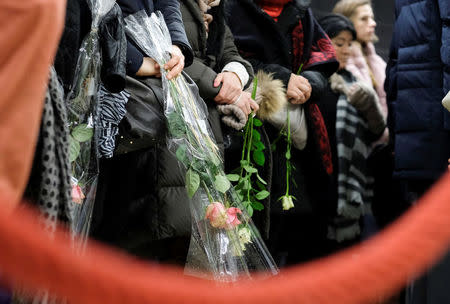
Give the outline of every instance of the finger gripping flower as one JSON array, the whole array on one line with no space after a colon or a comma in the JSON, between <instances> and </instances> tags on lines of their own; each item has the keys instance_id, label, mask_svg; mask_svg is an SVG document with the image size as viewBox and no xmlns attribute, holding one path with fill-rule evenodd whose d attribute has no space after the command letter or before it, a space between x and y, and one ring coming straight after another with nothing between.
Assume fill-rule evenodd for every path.
<instances>
[{"instance_id":1,"label":"finger gripping flower","mask_svg":"<svg viewBox=\"0 0 450 304\"><path fill-rule=\"evenodd\" d=\"M208 206L206 210L205 219L209 219L211 226L212 226L216 228L224 228L227 224L228 217L226 208L225 207L221 202L214 202L209 205Z\"/></svg>"}]
</instances>

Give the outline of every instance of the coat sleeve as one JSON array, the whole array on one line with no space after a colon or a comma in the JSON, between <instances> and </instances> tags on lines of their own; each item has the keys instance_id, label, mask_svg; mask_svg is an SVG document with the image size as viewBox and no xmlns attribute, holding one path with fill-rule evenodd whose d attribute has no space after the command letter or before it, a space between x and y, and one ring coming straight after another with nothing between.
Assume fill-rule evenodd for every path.
<instances>
[{"instance_id":1,"label":"coat sleeve","mask_svg":"<svg viewBox=\"0 0 450 304\"><path fill-rule=\"evenodd\" d=\"M309 82L311 86L312 90L310 100L313 101L319 98L327 90L328 80L325 73L318 71L309 70L301 73L300 75L306 78Z\"/></svg>"},{"instance_id":2,"label":"coat sleeve","mask_svg":"<svg viewBox=\"0 0 450 304\"><path fill-rule=\"evenodd\" d=\"M242 84L246 87L251 83L254 73L252 66L249 62L243 59L239 53L235 44L233 36L229 27L225 24L225 35L223 55L220 62L218 64L218 70L222 70L228 63L233 62L238 62L244 66L249 76L249 80L246 84Z\"/></svg>"},{"instance_id":3,"label":"coat sleeve","mask_svg":"<svg viewBox=\"0 0 450 304\"><path fill-rule=\"evenodd\" d=\"M49 72L49 68L52 63L63 28L66 2L62 0L30 0L26 1L6 0L0 0L0 7L0 77L0 81L3 85L2 94L0 94L0 112L3 116L0 120L0 137L5 144L0 145L0 193L11 196L9 202L13 205L19 201L27 181L31 166L40 124L44 98ZM8 208L9 204L3 208Z\"/></svg>"},{"instance_id":4,"label":"coat sleeve","mask_svg":"<svg viewBox=\"0 0 450 304\"><path fill-rule=\"evenodd\" d=\"M388 109L387 125L389 130L391 145L395 140L395 105L397 97L397 70L398 48L398 33L394 30L390 47L389 55L389 59L387 63L386 70L386 79L384 84L384 88L386 93L386 101ZM396 10L396 18L398 15L398 10Z\"/></svg>"},{"instance_id":5,"label":"coat sleeve","mask_svg":"<svg viewBox=\"0 0 450 304\"><path fill-rule=\"evenodd\" d=\"M172 43L180 47L185 57L185 66L188 66L192 64L194 55L191 47L188 41L182 19L179 0L158 0L154 1L155 5L155 11L159 10L163 15L169 30L172 39Z\"/></svg>"},{"instance_id":6,"label":"coat sleeve","mask_svg":"<svg viewBox=\"0 0 450 304\"><path fill-rule=\"evenodd\" d=\"M214 99L218 94L220 90L220 86L216 88L213 85L215 79L217 75L215 71L206 65L200 60L198 58L194 58L193 62L190 66L185 68L185 72L190 76L199 88L200 95L203 99L208 100Z\"/></svg>"}]
</instances>

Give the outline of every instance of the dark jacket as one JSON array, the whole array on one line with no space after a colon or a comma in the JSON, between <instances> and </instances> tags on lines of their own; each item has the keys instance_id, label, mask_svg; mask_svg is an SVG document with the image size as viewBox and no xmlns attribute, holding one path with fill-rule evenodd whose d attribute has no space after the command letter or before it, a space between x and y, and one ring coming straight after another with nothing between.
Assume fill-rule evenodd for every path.
<instances>
[{"instance_id":1,"label":"dark jacket","mask_svg":"<svg viewBox=\"0 0 450 304\"><path fill-rule=\"evenodd\" d=\"M390 57L386 71L387 77L385 84L388 100L390 133L395 135L395 176L404 179L422 179L433 180L439 177L447 168L447 161L450 156L450 114L441 106L441 101L450 88L450 4L448 0L396 0L396 19L390 53Z\"/></svg>"},{"instance_id":2,"label":"dark jacket","mask_svg":"<svg viewBox=\"0 0 450 304\"><path fill-rule=\"evenodd\" d=\"M172 38L172 43L180 47L185 57L185 66L188 66L192 63L193 57L192 51L187 40L185 31L182 23L178 0L118 0L117 2L121 7L124 17L144 9L150 17L151 12L160 11L163 15ZM142 64L144 54L136 45L129 41L127 48L127 74L134 76Z\"/></svg>"},{"instance_id":3,"label":"dark jacket","mask_svg":"<svg viewBox=\"0 0 450 304\"><path fill-rule=\"evenodd\" d=\"M221 1L220 6L213 8L210 12L213 16L213 21L210 25L208 36L203 22L203 17L196 0L180 0L182 16L188 39L194 53L194 60L193 64L185 69L186 73L195 81L199 88L202 98L211 102L214 97L219 93L220 87L214 87L213 83L218 73L220 73L224 66L231 62L238 62L245 66L252 79L253 73L252 65L241 57L235 45L231 31L225 23L224 12L224 7L225 1Z\"/></svg>"}]
</instances>

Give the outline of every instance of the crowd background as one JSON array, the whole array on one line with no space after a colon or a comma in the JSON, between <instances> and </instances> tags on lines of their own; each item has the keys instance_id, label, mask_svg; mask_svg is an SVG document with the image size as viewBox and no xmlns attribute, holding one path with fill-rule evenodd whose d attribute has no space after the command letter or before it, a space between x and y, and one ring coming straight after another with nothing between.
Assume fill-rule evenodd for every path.
<instances>
[{"instance_id":1,"label":"crowd background","mask_svg":"<svg viewBox=\"0 0 450 304\"><path fill-rule=\"evenodd\" d=\"M395 2L388 0L375 0L372 4L374 10L375 18L377 25L377 36L380 38L376 45L377 53L387 62L389 55L389 50L393 31L393 27L395 19ZM330 1L324 0L315 0L311 2L311 7L314 12L316 17L319 18L327 14L332 10L334 6L338 1L334 0Z\"/></svg>"}]
</instances>

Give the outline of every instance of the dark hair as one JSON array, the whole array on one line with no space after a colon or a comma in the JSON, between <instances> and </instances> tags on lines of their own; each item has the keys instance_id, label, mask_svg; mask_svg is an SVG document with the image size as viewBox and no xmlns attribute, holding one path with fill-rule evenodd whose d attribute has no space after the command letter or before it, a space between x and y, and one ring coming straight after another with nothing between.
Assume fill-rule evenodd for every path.
<instances>
[{"instance_id":1,"label":"dark hair","mask_svg":"<svg viewBox=\"0 0 450 304\"><path fill-rule=\"evenodd\" d=\"M357 34L352 22L346 17L340 14L331 13L323 17L318 21L320 25L329 37L333 38L343 31L349 31L352 35L354 40L356 40Z\"/></svg>"}]
</instances>

